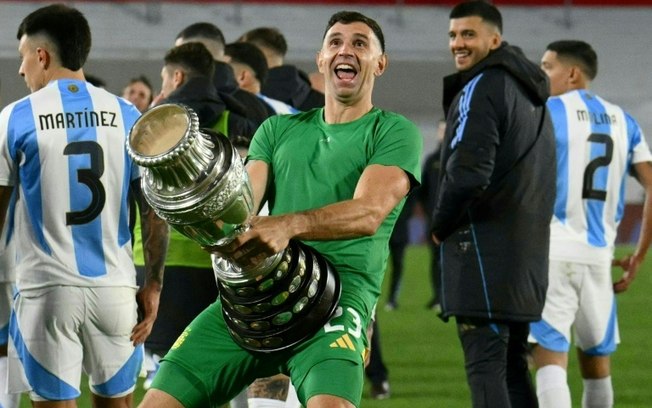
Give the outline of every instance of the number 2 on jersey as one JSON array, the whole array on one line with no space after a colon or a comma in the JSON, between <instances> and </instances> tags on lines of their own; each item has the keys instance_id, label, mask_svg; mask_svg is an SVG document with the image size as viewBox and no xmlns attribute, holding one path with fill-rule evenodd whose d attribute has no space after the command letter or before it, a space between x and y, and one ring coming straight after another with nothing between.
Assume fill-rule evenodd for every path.
<instances>
[{"instance_id":1,"label":"number 2 on jersey","mask_svg":"<svg viewBox=\"0 0 652 408\"><path fill-rule=\"evenodd\" d=\"M604 144L605 150L604 155L596 157L589 162L584 172L583 182L582 197L584 199L593 199L601 201L606 201L607 190L600 190L594 187L594 175L599 168L607 166L611 163L613 155L613 141L609 135L597 133L592 133L587 140L590 143L597 143Z\"/></svg>"}]
</instances>

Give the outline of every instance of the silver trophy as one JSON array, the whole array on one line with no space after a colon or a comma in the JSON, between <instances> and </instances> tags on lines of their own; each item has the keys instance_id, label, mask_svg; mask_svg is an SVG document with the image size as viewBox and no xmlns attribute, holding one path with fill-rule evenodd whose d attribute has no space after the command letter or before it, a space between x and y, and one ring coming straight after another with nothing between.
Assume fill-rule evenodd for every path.
<instances>
[{"instance_id":1,"label":"silver trophy","mask_svg":"<svg viewBox=\"0 0 652 408\"><path fill-rule=\"evenodd\" d=\"M158 215L183 234L203 246L224 246L248 228L248 221L253 212L253 197L247 174L238 152L225 136L210 129L200 129L196 114L187 106L176 104L163 104L144 113L132 127L127 143L127 152L142 169L142 190L146 199ZM234 340L242 347L254 351L271 352L291 347L317 332L328 320L336 308L341 288L338 276L332 265L318 252L299 241L292 240L287 248L253 266L239 265L226 259L213 255L213 267L217 279L224 317Z\"/></svg>"}]
</instances>

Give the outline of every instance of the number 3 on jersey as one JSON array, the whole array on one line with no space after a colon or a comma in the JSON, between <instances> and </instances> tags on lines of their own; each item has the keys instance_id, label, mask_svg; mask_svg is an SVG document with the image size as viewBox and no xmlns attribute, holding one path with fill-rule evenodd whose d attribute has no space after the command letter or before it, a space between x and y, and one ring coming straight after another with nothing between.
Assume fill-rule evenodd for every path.
<instances>
[{"instance_id":1,"label":"number 3 on jersey","mask_svg":"<svg viewBox=\"0 0 652 408\"><path fill-rule=\"evenodd\" d=\"M87 186L91 194L91 200L89 204L85 209L78 211L71 211L66 213L66 225L77 225L89 223L97 217L101 212L105 204L106 198L105 189L101 182L100 178L103 174L104 170L103 151L102 147L97 143L93 141L80 141L68 144L64 149L64 155L68 156L75 155L89 155L90 161L90 167L78 167L76 170L78 182Z\"/></svg>"},{"instance_id":2,"label":"number 3 on jersey","mask_svg":"<svg viewBox=\"0 0 652 408\"><path fill-rule=\"evenodd\" d=\"M613 155L613 141L609 135L597 133L592 133L587 140L590 143L604 144L604 154L594 158L590 161L585 170L583 180L582 199L593 199L601 201L606 201L607 191L598 189L594 185L594 177L597 170L601 167L607 166L611 163Z\"/></svg>"}]
</instances>

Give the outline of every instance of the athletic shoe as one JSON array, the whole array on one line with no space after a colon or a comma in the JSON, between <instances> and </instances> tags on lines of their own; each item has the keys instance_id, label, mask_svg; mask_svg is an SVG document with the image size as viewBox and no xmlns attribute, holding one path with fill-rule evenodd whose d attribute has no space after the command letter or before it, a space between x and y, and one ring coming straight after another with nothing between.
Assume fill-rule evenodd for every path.
<instances>
[{"instance_id":1,"label":"athletic shoe","mask_svg":"<svg viewBox=\"0 0 652 408\"><path fill-rule=\"evenodd\" d=\"M382 400L390 398L390 387L388 381L384 381L379 383L372 383L371 388L371 398L377 400Z\"/></svg>"}]
</instances>

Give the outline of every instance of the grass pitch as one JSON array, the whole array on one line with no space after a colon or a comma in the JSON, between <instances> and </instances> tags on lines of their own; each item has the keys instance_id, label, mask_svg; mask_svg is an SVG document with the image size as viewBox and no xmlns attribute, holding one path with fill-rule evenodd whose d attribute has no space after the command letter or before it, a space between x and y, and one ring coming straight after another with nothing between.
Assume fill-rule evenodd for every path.
<instances>
[{"instance_id":1,"label":"grass pitch","mask_svg":"<svg viewBox=\"0 0 652 408\"><path fill-rule=\"evenodd\" d=\"M363 408L468 408L471 404L463 367L463 357L453 322L444 323L431 311L424 308L431 296L428 272L429 256L427 246L410 246L406 252L404 275L398 309L390 312L384 310L385 296L381 296L378 308L378 318L382 339L382 350L385 363L389 370L391 393L391 399L379 401L369 399L368 383L362 401ZM612 375L615 392L615 406L623 408L646 408L652 406L652 351L652 302L649 295L652 291L652 262L649 258L640 270L636 280L627 292L618 296L618 310L620 330L623 341L612 358ZM574 407L581 406L581 383L575 355L571 354L569 370L569 379ZM87 386L83 383L85 390L78 403L79 408L91 407ZM143 392L140 386L135 393L136 405L142 398ZM632 248L617 248L617 256L627 253ZM20 408L30 407L28 400L24 397ZM614 276L620 276L621 270L614 270Z\"/></svg>"}]
</instances>

